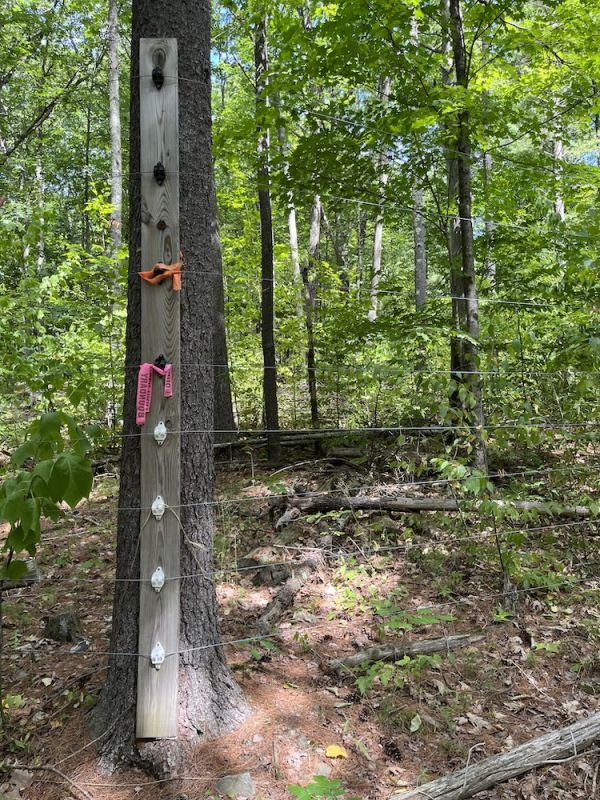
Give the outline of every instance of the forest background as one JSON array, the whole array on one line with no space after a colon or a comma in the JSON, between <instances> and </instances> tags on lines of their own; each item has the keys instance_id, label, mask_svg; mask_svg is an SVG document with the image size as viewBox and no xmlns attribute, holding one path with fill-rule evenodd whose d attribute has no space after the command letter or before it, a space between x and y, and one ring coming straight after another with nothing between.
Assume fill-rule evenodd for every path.
<instances>
[{"instance_id":1,"label":"forest background","mask_svg":"<svg viewBox=\"0 0 600 800\"><path fill-rule=\"evenodd\" d=\"M470 388L450 381L449 340L471 336L454 321L448 240L458 212L447 181L458 109L470 115L473 221L479 302L481 367L486 425L495 427L496 447L515 437L524 442L556 435L543 425L594 421L597 405L599 337L596 317L600 124L596 86L599 61L594 36L600 10L595 2L469 3L463 9L470 75L468 88L456 84L449 72L449 41L439 3L359 3L262 7L223 5L214 9L213 92L214 153L224 270L225 300L233 406L240 429L257 429L263 425L261 331L261 240L257 190L261 185L256 128L269 129L269 165L274 224L275 330L279 409L282 427L311 426L310 384L306 368L308 316L313 347L317 426L352 428L456 423L468 413ZM124 255L111 238L111 184L128 178L125 170L112 171L109 108L110 65L106 7L103 3L10 3L1 11L0 211L3 445L9 449L22 439L23 411L68 410L102 446L118 434L123 381ZM268 107L257 109L253 43L255 21L268 11ZM128 7L119 8L119 71L122 130L128 130ZM290 238L290 210L297 221L297 246ZM127 141L117 163L127 164Z\"/></svg>"}]
</instances>

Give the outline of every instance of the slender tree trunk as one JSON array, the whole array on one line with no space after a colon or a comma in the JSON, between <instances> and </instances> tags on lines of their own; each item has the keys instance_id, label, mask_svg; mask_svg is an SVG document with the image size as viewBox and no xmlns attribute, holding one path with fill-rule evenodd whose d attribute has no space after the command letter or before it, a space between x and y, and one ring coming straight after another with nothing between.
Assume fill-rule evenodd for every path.
<instances>
[{"instance_id":1,"label":"slender tree trunk","mask_svg":"<svg viewBox=\"0 0 600 800\"><path fill-rule=\"evenodd\" d=\"M36 272L40 277L45 265L45 229L45 181L42 160L42 153L43 143L41 130L40 128L38 139L38 152L36 158L36 166L35 170L38 213L38 221L39 229L37 245Z\"/></svg>"},{"instance_id":2,"label":"slender tree trunk","mask_svg":"<svg viewBox=\"0 0 600 800\"><path fill-rule=\"evenodd\" d=\"M88 209L88 205L90 197L90 157L91 135L91 115L90 100L88 100L86 115L85 151L84 158L84 182L83 201L82 224L82 247L85 251L89 251L90 247L90 219Z\"/></svg>"},{"instance_id":3,"label":"slender tree trunk","mask_svg":"<svg viewBox=\"0 0 600 800\"><path fill-rule=\"evenodd\" d=\"M319 428L319 418L316 372L314 325L314 317L316 309L316 292L317 283L316 268L319 255L321 232L322 204L319 195L315 195L312 207L310 225L308 255L307 262L302 273L304 288L305 312L305 319L307 338L306 361L307 366L311 421L312 428Z\"/></svg>"},{"instance_id":4,"label":"slender tree trunk","mask_svg":"<svg viewBox=\"0 0 600 800\"><path fill-rule=\"evenodd\" d=\"M413 192L413 225L414 259L415 295L416 311L422 310L426 302L427 296L427 268L426 245L426 235L424 213L424 195L423 190L419 188Z\"/></svg>"},{"instance_id":5,"label":"slender tree trunk","mask_svg":"<svg viewBox=\"0 0 600 800\"><path fill-rule=\"evenodd\" d=\"M212 332L214 321L213 261L215 228L211 150L210 5L206 0L191 4L179 0L161 5L149 0L133 0L129 206L130 210L126 364L141 363L140 288L141 204L139 110L139 41L141 37L176 37L179 51L180 236L190 280L183 279L181 298L181 429L199 433L181 436L181 574L199 574L203 577L180 582L179 731L177 740L135 743L135 702L138 659L129 654L137 652L139 600L140 473L139 428L135 425L136 369L125 371L124 427L117 535L117 567L110 648L109 672L98 701L90 715L90 727L104 767L113 768L120 762L136 763L166 777L189 768L190 747L203 738L219 734L239 724L246 714L245 702L226 665L219 633L212 558L213 436Z\"/></svg>"},{"instance_id":6,"label":"slender tree trunk","mask_svg":"<svg viewBox=\"0 0 600 800\"><path fill-rule=\"evenodd\" d=\"M479 338L478 300L476 282L471 200L471 159L470 136L470 112L466 109L459 112L457 120L458 130L456 148L458 156L458 193L462 257L461 261L463 294L465 298L466 312L466 331L472 339L464 343L465 368L468 373L467 382L475 400L473 411L473 428L475 440L475 461L478 468L487 473L486 452L483 435L483 428L485 424L482 399L482 384L479 369L479 354L477 342ZM466 51L463 30L460 0L450 0L450 11L452 40L457 84L467 90L469 82Z\"/></svg>"},{"instance_id":7,"label":"slender tree trunk","mask_svg":"<svg viewBox=\"0 0 600 800\"><path fill-rule=\"evenodd\" d=\"M364 279L364 251L366 239L366 232L367 218L362 209L359 203L357 210L357 222L356 233L357 239L356 250L357 272L357 295L360 300Z\"/></svg>"},{"instance_id":8,"label":"slender tree trunk","mask_svg":"<svg viewBox=\"0 0 600 800\"><path fill-rule=\"evenodd\" d=\"M414 251L415 304L417 312L423 309L426 302L427 294L427 268L426 245L426 234L424 212L424 193L421 185L413 189L413 209L412 216ZM417 49L419 44L419 30L417 18L413 17L411 21L411 42Z\"/></svg>"},{"instance_id":9,"label":"slender tree trunk","mask_svg":"<svg viewBox=\"0 0 600 800\"><path fill-rule=\"evenodd\" d=\"M335 258L335 264L337 268L341 283L344 289L348 291L349 283L347 270L348 254L348 236L347 232L343 227L343 223L338 212L336 212L334 220L334 226L331 225L324 206L321 204L321 218L328 239L333 249Z\"/></svg>"},{"instance_id":10,"label":"slender tree trunk","mask_svg":"<svg viewBox=\"0 0 600 800\"><path fill-rule=\"evenodd\" d=\"M233 440L237 429L235 421L232 398L231 381L228 354L223 275L222 251L218 225L215 224L213 235L214 309L215 313L213 335L214 403L214 417L215 441L221 443ZM213 194L214 216L217 220L216 199L217 195Z\"/></svg>"},{"instance_id":11,"label":"slender tree trunk","mask_svg":"<svg viewBox=\"0 0 600 800\"><path fill-rule=\"evenodd\" d=\"M120 40L118 22L118 0L109 0L108 41L109 117L111 160L111 206L110 225L113 254L117 251L121 244L122 208L122 149L121 142L119 54Z\"/></svg>"},{"instance_id":12,"label":"slender tree trunk","mask_svg":"<svg viewBox=\"0 0 600 800\"><path fill-rule=\"evenodd\" d=\"M446 221L446 245L448 254L452 320L453 329L458 332L465 329L466 311L461 278L461 254L462 246L459 214L457 214L458 180L458 160L456 151L452 145L448 149L446 160L447 178L447 201L448 215ZM464 367L464 346L462 336L451 336L450 347L450 364L452 380L457 388L451 393L450 401L453 408L460 408L459 386L463 379L462 374ZM443 49L446 57L441 72L442 83L448 86L453 80L453 63L451 37L449 32L451 27L449 0L441 0L442 15L445 23ZM445 124L445 138L451 142L453 132L450 124Z\"/></svg>"},{"instance_id":13,"label":"slender tree trunk","mask_svg":"<svg viewBox=\"0 0 600 800\"><path fill-rule=\"evenodd\" d=\"M554 205L555 213L560 221L564 222L566 218L566 213L564 200L561 189L562 163L564 160L564 142L560 136L553 141L553 155L555 163L555 168L557 180L557 188Z\"/></svg>"},{"instance_id":14,"label":"slender tree trunk","mask_svg":"<svg viewBox=\"0 0 600 800\"><path fill-rule=\"evenodd\" d=\"M269 143L269 130L266 112L269 106L268 81L267 20L264 16L255 28L254 52L256 89L256 114L258 138L258 192L261 232L261 329L263 360L263 394L265 423L267 430L268 452L270 460L278 460L280 453L279 422L277 389L276 356L274 332L274 250L270 184Z\"/></svg>"},{"instance_id":15,"label":"slender tree trunk","mask_svg":"<svg viewBox=\"0 0 600 800\"><path fill-rule=\"evenodd\" d=\"M287 220L290 248L290 259L292 267L293 282L297 290L296 313L298 317L302 317L302 282L298 238L297 221L293 190L290 188L286 194L287 202ZM286 180L289 179L288 147L286 133L282 124L278 125L278 139L281 153L283 160L283 173ZM281 108L278 94L276 94L274 101L277 108Z\"/></svg>"},{"instance_id":16,"label":"slender tree trunk","mask_svg":"<svg viewBox=\"0 0 600 800\"><path fill-rule=\"evenodd\" d=\"M491 218L492 215L489 200L489 188L492 176L493 162L491 154L486 152L483 157L483 171L485 202L485 254L484 271L492 286L495 287L496 283L496 264L494 256L494 247L495 223Z\"/></svg>"},{"instance_id":17,"label":"slender tree trunk","mask_svg":"<svg viewBox=\"0 0 600 800\"><path fill-rule=\"evenodd\" d=\"M386 168L389 160L387 155L383 149L378 158L377 163L379 174L379 205L375 222L372 267L371 287L370 294L371 306L368 316L369 321L373 322L377 320L379 299L378 290L380 280L383 234L385 192L389 177ZM390 94L391 80L388 76L380 81L380 95L384 106L386 105Z\"/></svg>"}]
</instances>

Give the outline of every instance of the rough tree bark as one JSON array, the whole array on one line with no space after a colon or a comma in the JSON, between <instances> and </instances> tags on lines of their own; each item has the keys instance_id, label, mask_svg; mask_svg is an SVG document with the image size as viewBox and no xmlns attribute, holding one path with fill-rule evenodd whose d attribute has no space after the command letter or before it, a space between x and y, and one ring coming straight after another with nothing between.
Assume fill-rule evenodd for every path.
<instances>
[{"instance_id":1,"label":"rough tree bark","mask_svg":"<svg viewBox=\"0 0 600 800\"><path fill-rule=\"evenodd\" d=\"M263 395L265 422L267 432L268 452L270 460L278 460L280 453L279 424L275 343L274 332L274 250L270 184L270 170L269 155L270 139L268 123L265 116L269 106L268 81L267 18L263 17L256 25L254 36L254 50L256 97L256 119L258 138L258 191L261 233L261 331L263 358Z\"/></svg>"},{"instance_id":2,"label":"rough tree bark","mask_svg":"<svg viewBox=\"0 0 600 800\"><path fill-rule=\"evenodd\" d=\"M138 64L140 37L173 37L178 40L180 85L179 98L180 174L180 238L191 279L184 279L181 295L181 360L186 366L181 378L181 427L205 432L181 437L181 527L185 533L181 542L181 574L202 573L202 578L181 581L180 651L179 694L179 731L178 740L134 743L137 658L130 655L137 652L139 596L139 551L140 511L130 510L140 506L140 464L139 429L135 424L136 370L125 370L124 427L119 508L117 531L117 578L128 579L115 584L110 652L109 672L98 701L89 716L90 729L97 742L102 766L111 769L123 761L137 764L160 776L170 776L186 765L190 747L202 737L216 735L239 724L247 712L245 702L226 665L219 634L212 562L212 519L210 502L213 489L212 425L213 413L212 340L214 292L210 274L213 270L213 244L216 228L213 202L213 178L211 154L210 3L206 0L192 4L179 0L161 5L149 0L133 0L132 65ZM139 80L134 66L131 79L130 218L126 363L140 364L140 292L141 200L139 148Z\"/></svg>"},{"instance_id":3,"label":"rough tree bark","mask_svg":"<svg viewBox=\"0 0 600 800\"><path fill-rule=\"evenodd\" d=\"M371 307L368 313L368 319L372 322L376 321L378 314L378 304L379 300L378 289L380 280L383 233L385 190L389 179L389 175L386 168L389 160L387 155L383 149L377 158L377 166L379 173L379 205L375 222L373 246L372 272L370 293ZM388 76L380 80L380 94L384 107L388 100L391 87L391 80Z\"/></svg>"},{"instance_id":4,"label":"rough tree bark","mask_svg":"<svg viewBox=\"0 0 600 800\"><path fill-rule=\"evenodd\" d=\"M458 160L457 164L459 224L461 239L461 281L466 317L464 330L469 334L470 339L465 341L463 346L465 381L473 396L475 404L472 410L467 410L473 423L475 466L487 473L487 459L483 431L485 423L482 398L482 383L479 368L479 354L477 342L479 338L478 298L475 270L474 244L471 203L471 157L470 134L470 111L465 108L458 113L456 148ZM457 84L467 90L469 85L467 55L464 37L460 0L450 0L449 6L451 35Z\"/></svg>"}]
</instances>

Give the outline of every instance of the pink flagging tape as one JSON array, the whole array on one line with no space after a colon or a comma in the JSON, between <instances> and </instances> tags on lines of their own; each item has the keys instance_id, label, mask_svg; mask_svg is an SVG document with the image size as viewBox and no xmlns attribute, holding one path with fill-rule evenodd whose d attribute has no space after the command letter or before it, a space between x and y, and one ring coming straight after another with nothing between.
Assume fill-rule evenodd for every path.
<instances>
[{"instance_id":1,"label":"pink flagging tape","mask_svg":"<svg viewBox=\"0 0 600 800\"><path fill-rule=\"evenodd\" d=\"M152 394L152 383L153 371L164 377L163 397L172 397L173 393L172 384L172 364L166 364L164 369L153 364L149 363L145 363L140 366L138 378L136 413L136 423L139 425L144 425L148 414L151 408Z\"/></svg>"}]
</instances>

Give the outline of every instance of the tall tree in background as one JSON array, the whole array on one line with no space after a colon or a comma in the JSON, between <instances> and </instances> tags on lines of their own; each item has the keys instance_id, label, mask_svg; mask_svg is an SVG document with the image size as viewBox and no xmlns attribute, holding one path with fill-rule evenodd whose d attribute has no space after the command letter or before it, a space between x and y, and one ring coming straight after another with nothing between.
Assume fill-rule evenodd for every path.
<instances>
[{"instance_id":1,"label":"tall tree in background","mask_svg":"<svg viewBox=\"0 0 600 800\"><path fill-rule=\"evenodd\" d=\"M387 170L388 158L387 152L383 149L377 155L377 164L379 187L379 204L375 221L372 262L371 290L370 291L371 307L368 313L368 319L372 322L377 320L379 298L378 289L380 280L382 251L386 187L389 180L389 174ZM384 105L388 103L391 86L391 77L385 77L379 81L379 92L381 96L381 100Z\"/></svg>"},{"instance_id":2,"label":"tall tree in background","mask_svg":"<svg viewBox=\"0 0 600 800\"><path fill-rule=\"evenodd\" d=\"M471 392L474 402L472 413L474 424L475 448L475 461L477 468L487 472L486 452L483 435L484 419L481 378L479 363L479 321L478 296L476 282L474 244L471 202L471 166L470 113L463 99L463 106L457 115L457 132L456 145L457 163L459 227L461 239L461 267L460 284L464 307L465 325L464 330L470 337L463 342L463 377ZM449 0L451 37L457 86L467 91L469 87L469 71L462 19L460 0Z\"/></svg>"},{"instance_id":3,"label":"tall tree in background","mask_svg":"<svg viewBox=\"0 0 600 800\"><path fill-rule=\"evenodd\" d=\"M137 651L139 591L140 466L139 430L135 424L136 370L126 370L124 429L117 538L117 568L108 677L89 720L103 763L111 768L124 759L150 768L155 774L166 776L181 768L189 746L201 738L219 734L241 722L246 712L245 702L226 665L219 634L212 562L213 426L212 334L214 322L214 299L213 282L216 227L211 149L210 5L207 0L192 5L181 0L161 5L148 0L133 0L132 65L139 64L139 42L141 37L175 37L179 45L180 236L190 280L184 277L181 304L181 428L199 433L181 436L181 531L181 575L202 573L202 578L181 581L180 655L179 660L179 740L138 743L134 742L137 659L127 655ZM139 110L140 106L138 70L133 65L131 83L129 270L126 363L140 364L140 282L141 210Z\"/></svg>"},{"instance_id":4,"label":"tall tree in background","mask_svg":"<svg viewBox=\"0 0 600 800\"><path fill-rule=\"evenodd\" d=\"M110 225L113 253L117 251L121 244L122 206L122 158L121 135L119 71L119 48L120 44L118 6L118 0L109 0L108 39L109 124L110 134L111 169L111 206Z\"/></svg>"},{"instance_id":5,"label":"tall tree in background","mask_svg":"<svg viewBox=\"0 0 600 800\"><path fill-rule=\"evenodd\" d=\"M214 418L215 442L231 441L235 437L236 427L233 408L225 313L224 280L223 271L222 250L218 226L215 224L213 239L214 257L213 255L214 272L213 276L214 296L213 360L214 380ZM212 201L213 207L213 213L217 219L216 194L213 193Z\"/></svg>"},{"instance_id":6,"label":"tall tree in background","mask_svg":"<svg viewBox=\"0 0 600 800\"><path fill-rule=\"evenodd\" d=\"M317 278L316 273L316 267L319 255L321 237L322 203L319 195L315 195L311 211L307 261L302 270L304 293L306 339L306 360L311 420L311 424L314 429L319 428L319 417L316 374L314 323L316 308Z\"/></svg>"},{"instance_id":7,"label":"tall tree in background","mask_svg":"<svg viewBox=\"0 0 600 800\"><path fill-rule=\"evenodd\" d=\"M277 385L276 358L274 331L274 248L270 182L270 144L269 123L267 115L270 103L268 85L267 17L263 15L255 25L254 38L255 91L256 103L256 118L258 138L258 193L260 216L261 246L261 334L263 358L263 391L264 411L269 457L274 460L278 459L280 448Z\"/></svg>"}]
</instances>

